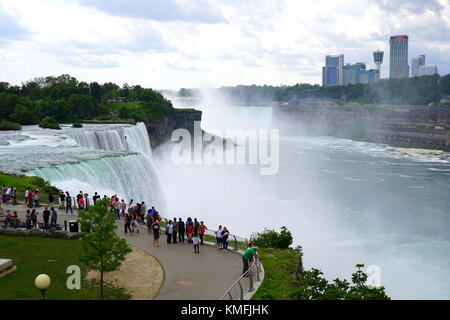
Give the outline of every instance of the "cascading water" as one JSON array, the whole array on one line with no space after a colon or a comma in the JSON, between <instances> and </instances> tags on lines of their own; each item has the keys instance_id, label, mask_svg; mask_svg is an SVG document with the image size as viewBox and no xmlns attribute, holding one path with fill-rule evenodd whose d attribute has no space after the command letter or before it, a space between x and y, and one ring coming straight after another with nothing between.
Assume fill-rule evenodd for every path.
<instances>
[{"instance_id":1,"label":"cascading water","mask_svg":"<svg viewBox=\"0 0 450 320\"><path fill-rule=\"evenodd\" d=\"M69 132L69 136L75 140L80 146L96 149L111 150L116 150L130 151L142 153L150 157L152 154L149 137L144 123L139 123L135 126L108 128L101 130L97 128L86 130L73 130Z\"/></svg>"},{"instance_id":2,"label":"cascading water","mask_svg":"<svg viewBox=\"0 0 450 320\"><path fill-rule=\"evenodd\" d=\"M165 206L164 196L161 190L153 161L149 137L144 124L140 122L136 125L86 125L81 129L64 127L62 131L43 130L33 126L26 127L19 133L1 133L0 138L0 147L2 162L5 166L0 165L0 171L18 173L26 170L25 174L31 176L39 176L65 191L75 194L81 190L92 195L95 191L102 195L109 195L115 194L126 200L143 201L162 210Z\"/></svg>"},{"instance_id":3,"label":"cascading water","mask_svg":"<svg viewBox=\"0 0 450 320\"><path fill-rule=\"evenodd\" d=\"M72 194L78 193L78 189L85 191L89 190L98 192L109 196L113 194L118 194L119 196L128 200L142 201L142 200L159 208L163 205L163 196L160 189L156 173L152 164L145 155L139 154L132 154L132 155L113 157L107 157L95 160L90 160L72 164L66 164L32 170L26 173L33 176L39 176L65 190L70 190Z\"/></svg>"}]
</instances>

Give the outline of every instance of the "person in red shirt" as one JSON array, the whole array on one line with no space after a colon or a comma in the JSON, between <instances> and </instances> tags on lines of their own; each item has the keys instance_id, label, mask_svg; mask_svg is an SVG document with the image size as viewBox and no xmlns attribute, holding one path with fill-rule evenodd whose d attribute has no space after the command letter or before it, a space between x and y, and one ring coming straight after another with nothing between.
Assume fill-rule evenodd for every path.
<instances>
[{"instance_id":1,"label":"person in red shirt","mask_svg":"<svg viewBox=\"0 0 450 320\"><path fill-rule=\"evenodd\" d=\"M205 226L203 221L201 221L200 224L199 229L199 233L201 244L202 246L204 243L204 236L207 229L206 224Z\"/></svg>"}]
</instances>

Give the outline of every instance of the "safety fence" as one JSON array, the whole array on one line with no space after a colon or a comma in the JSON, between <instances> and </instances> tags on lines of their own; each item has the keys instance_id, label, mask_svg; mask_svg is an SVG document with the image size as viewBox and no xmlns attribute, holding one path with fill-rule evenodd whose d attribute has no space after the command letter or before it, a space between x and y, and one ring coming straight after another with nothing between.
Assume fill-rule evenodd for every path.
<instances>
[{"instance_id":1,"label":"safety fence","mask_svg":"<svg viewBox=\"0 0 450 320\"><path fill-rule=\"evenodd\" d=\"M261 281L262 273L261 265L259 259L254 259L249 268L225 293L219 300L243 300L247 297L245 296L252 293L256 290L255 284Z\"/></svg>"},{"instance_id":2,"label":"safety fence","mask_svg":"<svg viewBox=\"0 0 450 320\"><path fill-rule=\"evenodd\" d=\"M59 207L59 197L58 195L54 195L54 200L51 204L48 198L48 195L42 194L40 194L38 199L37 201L38 205L36 206L35 205L34 195L32 199L31 198L32 203L31 207L39 207L47 205L52 206ZM14 197L10 198L9 203L14 204L22 204L26 205L27 201L26 202L25 194L21 193L17 193ZM77 199L75 197L71 197L72 202L71 200L72 208L74 209L78 209ZM93 204L93 198L89 198L90 204Z\"/></svg>"},{"instance_id":3,"label":"safety fence","mask_svg":"<svg viewBox=\"0 0 450 320\"><path fill-rule=\"evenodd\" d=\"M238 249L244 250L248 248L248 240L240 237L236 235L230 233L228 239L228 244L229 248L231 248L236 251L240 250ZM216 231L209 229L205 230L205 235L204 240L211 242L216 242Z\"/></svg>"}]
</instances>

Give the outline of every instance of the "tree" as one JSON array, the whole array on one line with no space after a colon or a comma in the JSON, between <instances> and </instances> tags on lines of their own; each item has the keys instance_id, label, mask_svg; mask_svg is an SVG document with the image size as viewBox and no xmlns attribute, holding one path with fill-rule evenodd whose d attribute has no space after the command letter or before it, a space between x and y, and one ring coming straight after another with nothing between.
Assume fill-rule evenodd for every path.
<instances>
[{"instance_id":1,"label":"tree","mask_svg":"<svg viewBox=\"0 0 450 320\"><path fill-rule=\"evenodd\" d=\"M292 233L283 225L279 233L274 230L265 229L262 233L257 233L252 236L252 242L255 246L263 248L274 248L285 249L289 248L293 241Z\"/></svg>"},{"instance_id":2,"label":"tree","mask_svg":"<svg viewBox=\"0 0 450 320\"><path fill-rule=\"evenodd\" d=\"M329 283L326 279L322 277L323 273L322 271L313 268L310 270L302 272L301 276L296 280L296 286L291 295L292 298L298 300L389 300L390 298L386 295L384 287L370 287L366 285L368 277L366 273L361 269L365 266L362 264L357 264L355 273L352 276L352 283L349 283L346 279L342 280L338 278Z\"/></svg>"},{"instance_id":3,"label":"tree","mask_svg":"<svg viewBox=\"0 0 450 320\"><path fill-rule=\"evenodd\" d=\"M82 231L88 231L81 237L83 253L80 259L86 263L89 269L100 272L100 290L101 300L104 296L104 273L115 271L119 269L126 256L131 250L124 239L118 237L116 233L115 215L107 210L107 203L103 201L97 201L96 206L90 206L88 210L84 211L79 211L79 220Z\"/></svg>"},{"instance_id":4,"label":"tree","mask_svg":"<svg viewBox=\"0 0 450 320\"><path fill-rule=\"evenodd\" d=\"M98 103L101 101L102 92L102 88L97 82L93 82L89 84L89 93L92 98Z\"/></svg>"},{"instance_id":5,"label":"tree","mask_svg":"<svg viewBox=\"0 0 450 320\"><path fill-rule=\"evenodd\" d=\"M90 118L91 116L95 116L97 112L91 97L87 95L79 94L72 94L67 101L67 106L70 111L72 116L76 115L81 118Z\"/></svg>"},{"instance_id":6,"label":"tree","mask_svg":"<svg viewBox=\"0 0 450 320\"><path fill-rule=\"evenodd\" d=\"M447 75L442 77L441 77L439 81L439 87L441 95L450 95L450 74Z\"/></svg>"}]
</instances>

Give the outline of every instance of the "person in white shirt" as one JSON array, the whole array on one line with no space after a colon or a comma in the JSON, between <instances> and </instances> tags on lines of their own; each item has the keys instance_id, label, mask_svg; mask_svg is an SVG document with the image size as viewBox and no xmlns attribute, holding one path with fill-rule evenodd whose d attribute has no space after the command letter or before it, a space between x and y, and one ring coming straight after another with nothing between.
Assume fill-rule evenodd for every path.
<instances>
[{"instance_id":1,"label":"person in white shirt","mask_svg":"<svg viewBox=\"0 0 450 320\"><path fill-rule=\"evenodd\" d=\"M223 245L222 238L222 227L220 224L219 227L217 231L216 232L216 236L217 248L220 250L222 250L223 247L221 246Z\"/></svg>"},{"instance_id":2,"label":"person in white shirt","mask_svg":"<svg viewBox=\"0 0 450 320\"><path fill-rule=\"evenodd\" d=\"M168 220L170 221L168 222L166 227L167 243L170 244L171 244L172 240L173 228L174 228L172 220Z\"/></svg>"}]
</instances>

